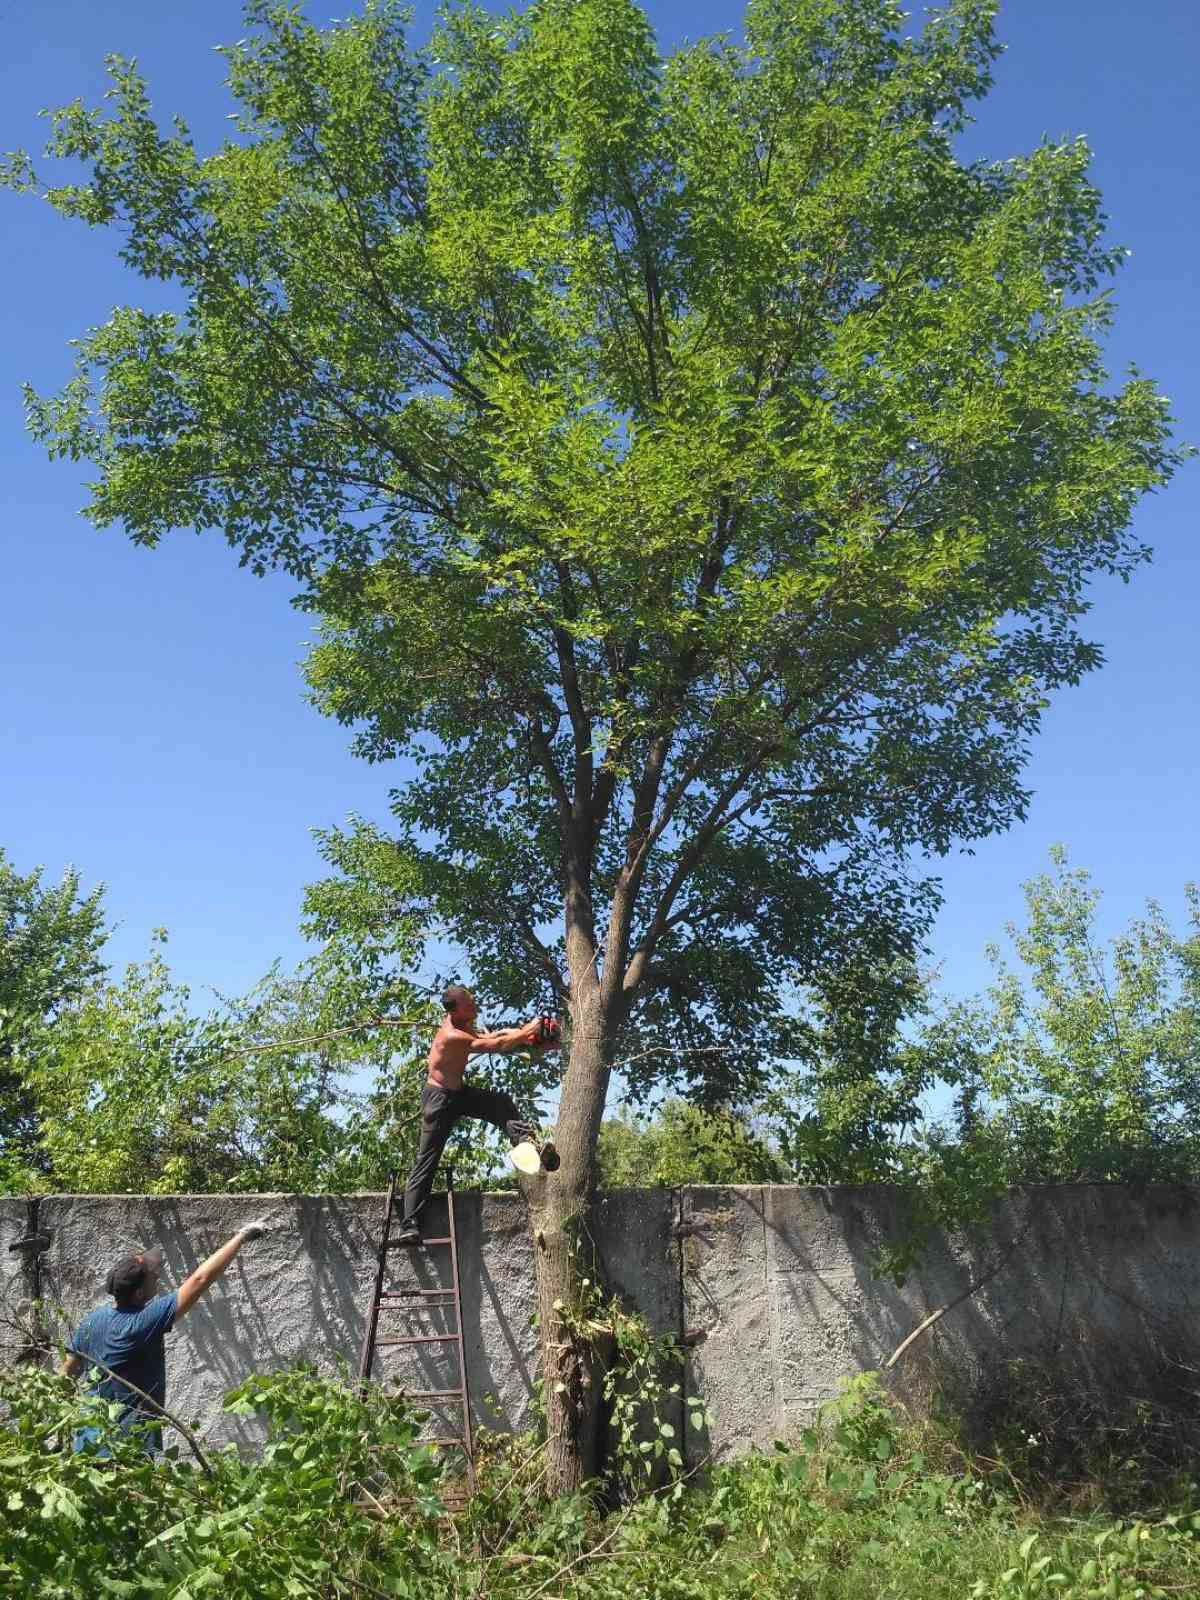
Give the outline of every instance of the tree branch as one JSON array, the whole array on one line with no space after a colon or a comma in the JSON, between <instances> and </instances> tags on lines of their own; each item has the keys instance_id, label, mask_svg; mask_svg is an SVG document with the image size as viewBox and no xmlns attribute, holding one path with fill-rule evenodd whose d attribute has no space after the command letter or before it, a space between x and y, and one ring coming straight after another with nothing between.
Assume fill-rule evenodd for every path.
<instances>
[{"instance_id":1,"label":"tree branch","mask_svg":"<svg viewBox=\"0 0 1200 1600\"><path fill-rule=\"evenodd\" d=\"M398 311L386 286L379 277L360 204L351 201L313 133L309 133L306 142L313 157L325 172L328 181L357 237L360 250L380 308L394 319L406 336L411 338L421 352L434 366L434 381L446 382L452 390L469 399L482 409L490 409L491 404L486 394L469 381L459 366L434 344L420 333L411 319Z\"/></svg>"},{"instance_id":2,"label":"tree branch","mask_svg":"<svg viewBox=\"0 0 1200 1600\"><path fill-rule=\"evenodd\" d=\"M940 1319L976 1293L999 1274L1008 1263L1025 1237L1027 1228L1021 1231L998 1262L953 1299L934 1310L903 1340L884 1364L881 1370L888 1371L894 1366L918 1338L936 1324Z\"/></svg>"},{"instance_id":3,"label":"tree branch","mask_svg":"<svg viewBox=\"0 0 1200 1600\"><path fill-rule=\"evenodd\" d=\"M566 628L556 625L554 629L554 641L566 707L572 726L575 754L573 813L577 822L582 823L591 814L593 773L592 730L580 686L574 640ZM577 613L577 599L569 567L565 561L557 563L557 572L564 613L569 621L575 620Z\"/></svg>"},{"instance_id":4,"label":"tree branch","mask_svg":"<svg viewBox=\"0 0 1200 1600\"><path fill-rule=\"evenodd\" d=\"M645 841L649 834L671 740L670 733L659 733L652 739L643 771L635 792L633 810L626 842L626 860L612 894L606 955L604 993L609 1002L622 992L625 966L635 906L649 856Z\"/></svg>"},{"instance_id":5,"label":"tree branch","mask_svg":"<svg viewBox=\"0 0 1200 1600\"><path fill-rule=\"evenodd\" d=\"M660 897L649 925L624 974L623 991L630 998L641 982L669 916L672 905L682 885L695 869L719 832L733 823L760 802L761 796L753 794L730 812L724 809L774 750L774 746L765 749L752 765L747 767L725 787L704 822L681 852L675 869Z\"/></svg>"},{"instance_id":6,"label":"tree branch","mask_svg":"<svg viewBox=\"0 0 1200 1600\"><path fill-rule=\"evenodd\" d=\"M654 256L649 229L639 203L632 179L622 165L617 168L626 193L627 208L632 221L639 254L641 258L646 300L645 331L644 341L651 397L656 403L660 397L658 366L658 346L661 341L663 358L669 362L670 354L666 343L662 304L661 284Z\"/></svg>"},{"instance_id":7,"label":"tree branch","mask_svg":"<svg viewBox=\"0 0 1200 1600\"><path fill-rule=\"evenodd\" d=\"M210 1477L214 1476L212 1468L194 1435L187 1426L164 1406L125 1376L115 1371L93 1355L76 1352L67 1346L73 1356L104 1372L108 1377L116 1380L151 1406L155 1414L176 1428L188 1444L205 1474Z\"/></svg>"},{"instance_id":8,"label":"tree branch","mask_svg":"<svg viewBox=\"0 0 1200 1600\"><path fill-rule=\"evenodd\" d=\"M532 719L530 726L531 743L536 753L558 807L560 817L566 830L573 821L571 797L554 757L549 735L539 721Z\"/></svg>"},{"instance_id":9,"label":"tree branch","mask_svg":"<svg viewBox=\"0 0 1200 1600\"><path fill-rule=\"evenodd\" d=\"M519 909L511 898L503 902L503 910L519 936L538 962L546 976L559 1005L566 1003L569 992L568 985L564 982L562 974L550 952L538 936L526 912Z\"/></svg>"}]
</instances>

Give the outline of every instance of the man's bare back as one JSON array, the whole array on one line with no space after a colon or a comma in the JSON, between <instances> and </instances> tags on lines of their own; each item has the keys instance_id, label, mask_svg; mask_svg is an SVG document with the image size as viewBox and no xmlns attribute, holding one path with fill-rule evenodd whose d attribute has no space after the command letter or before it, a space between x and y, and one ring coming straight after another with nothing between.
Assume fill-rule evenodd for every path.
<instances>
[{"instance_id":1,"label":"man's bare back","mask_svg":"<svg viewBox=\"0 0 1200 1600\"><path fill-rule=\"evenodd\" d=\"M470 1055L493 1052L506 1053L514 1049L536 1044L540 1035L536 1021L521 1027L482 1032L475 1027L476 1010L473 996L464 990L464 998L445 1019L435 1035L428 1057L428 1083L449 1092L456 1092L462 1088L467 1065Z\"/></svg>"},{"instance_id":2,"label":"man's bare back","mask_svg":"<svg viewBox=\"0 0 1200 1600\"><path fill-rule=\"evenodd\" d=\"M428 1060L428 1082L449 1091L458 1091L462 1086L474 1033L457 1028L447 1019L438 1030L430 1049Z\"/></svg>"}]
</instances>

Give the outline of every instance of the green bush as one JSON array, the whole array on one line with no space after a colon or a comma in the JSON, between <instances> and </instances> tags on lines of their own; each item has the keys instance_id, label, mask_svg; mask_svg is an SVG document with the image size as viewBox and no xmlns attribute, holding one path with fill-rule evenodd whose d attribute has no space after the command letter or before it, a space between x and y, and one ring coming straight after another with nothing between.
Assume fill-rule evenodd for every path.
<instances>
[{"instance_id":1,"label":"green bush","mask_svg":"<svg viewBox=\"0 0 1200 1600\"><path fill-rule=\"evenodd\" d=\"M69 1439L86 1410L63 1380L28 1370L0 1376L0 1497L0 1594L38 1600L160 1600L400 1597L404 1600L868 1600L1159 1600L1200 1593L1200 1517L1193 1484L1180 1488L1176 1502L1123 1520L1094 1512L1063 1517L1038 1505L1009 1464L970 1457L947 1428L909 1419L869 1377L857 1379L794 1441L672 1481L606 1516L588 1491L546 1502L542 1496L544 1444L488 1434L480 1440L477 1495L455 1516L439 1501L439 1466L416 1438L421 1417L377 1393L365 1402L354 1390L301 1371L251 1379L230 1397L229 1409L265 1416L269 1438L261 1461L243 1461L231 1447L208 1457L209 1472L177 1457L155 1466L132 1441L115 1437L111 1463L69 1453Z\"/></svg>"},{"instance_id":2,"label":"green bush","mask_svg":"<svg viewBox=\"0 0 1200 1600\"><path fill-rule=\"evenodd\" d=\"M446 1563L436 1538L438 1463L417 1438L421 1418L399 1402L376 1395L365 1401L353 1389L300 1370L251 1379L228 1397L227 1411L266 1418L268 1434L261 1461L245 1461L233 1446L204 1455L203 1464L172 1449L157 1463L115 1423L120 1410L79 1396L69 1381L32 1368L0 1374L0 1403L7 1423L0 1433L0 1494L6 1509L0 1532L0 1593L30 1600L80 1600L84 1596L182 1600L217 1592L225 1600L279 1600L279 1596L351 1596L387 1581L389 1596L436 1592ZM71 1451L72 1434L83 1423L102 1423L109 1459ZM386 1521L364 1514L357 1497L364 1490L399 1512Z\"/></svg>"}]
</instances>

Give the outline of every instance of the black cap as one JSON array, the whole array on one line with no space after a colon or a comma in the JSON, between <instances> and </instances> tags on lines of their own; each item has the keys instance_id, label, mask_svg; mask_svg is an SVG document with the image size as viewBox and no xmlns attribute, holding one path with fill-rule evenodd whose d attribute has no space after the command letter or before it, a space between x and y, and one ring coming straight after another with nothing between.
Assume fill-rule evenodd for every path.
<instances>
[{"instance_id":1,"label":"black cap","mask_svg":"<svg viewBox=\"0 0 1200 1600\"><path fill-rule=\"evenodd\" d=\"M110 1270L105 1281L106 1291L119 1302L132 1299L150 1278L155 1277L161 1267L163 1258L162 1251L157 1248L122 1257Z\"/></svg>"}]
</instances>

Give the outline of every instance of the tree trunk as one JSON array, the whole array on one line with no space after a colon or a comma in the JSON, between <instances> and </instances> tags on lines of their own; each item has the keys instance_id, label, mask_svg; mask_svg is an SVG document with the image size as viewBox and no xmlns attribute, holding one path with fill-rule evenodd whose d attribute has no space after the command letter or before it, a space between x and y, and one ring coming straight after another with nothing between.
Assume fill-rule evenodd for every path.
<instances>
[{"instance_id":1,"label":"tree trunk","mask_svg":"<svg viewBox=\"0 0 1200 1600\"><path fill-rule=\"evenodd\" d=\"M555 1138L562 1165L552 1174L541 1174L523 1182L533 1233L547 1428L547 1489L552 1496L571 1491L599 1472L604 1352L596 1338L576 1325L583 1299L582 1278L597 1279L590 1223L595 1177L594 1154L608 1086L608 1048L597 989L574 998L569 1064L563 1086Z\"/></svg>"}]
</instances>

